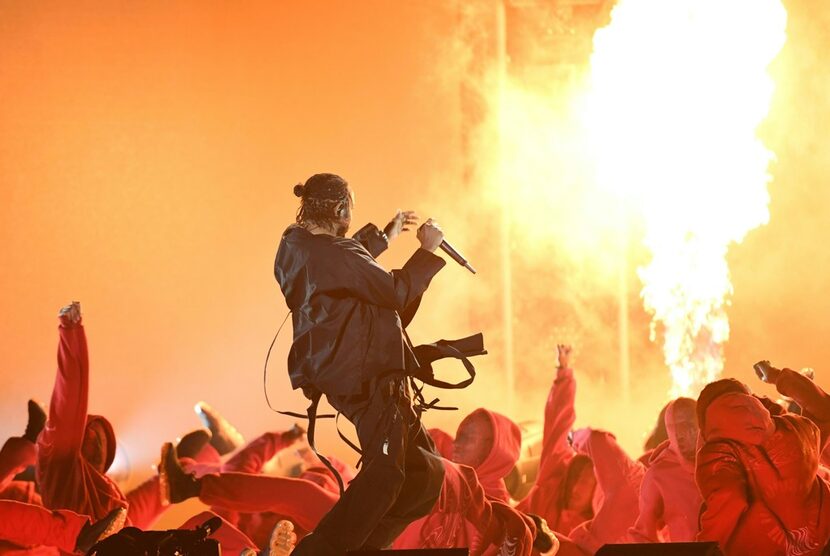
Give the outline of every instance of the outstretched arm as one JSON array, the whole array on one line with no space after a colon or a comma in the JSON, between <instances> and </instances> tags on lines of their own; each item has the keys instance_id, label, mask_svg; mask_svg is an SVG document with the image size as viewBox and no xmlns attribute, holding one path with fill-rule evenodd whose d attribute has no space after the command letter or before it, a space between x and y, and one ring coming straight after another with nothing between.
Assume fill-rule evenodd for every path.
<instances>
[{"instance_id":1,"label":"outstretched arm","mask_svg":"<svg viewBox=\"0 0 830 556\"><path fill-rule=\"evenodd\" d=\"M814 422L818 426L821 433L821 448L826 447L830 434L830 396L825 392L812 380L798 372L786 368L781 370L775 382L776 389L783 395L791 398L802 407L804 415Z\"/></svg>"},{"instance_id":2,"label":"outstretched arm","mask_svg":"<svg viewBox=\"0 0 830 556\"><path fill-rule=\"evenodd\" d=\"M78 302L74 302L60 310L59 342L57 358L58 368L49 409L49 416L45 427L38 440L39 450L47 453L52 457L60 457L80 451L82 444L86 425L88 396L88 378L89 370L87 345Z\"/></svg>"},{"instance_id":3,"label":"outstretched arm","mask_svg":"<svg viewBox=\"0 0 830 556\"><path fill-rule=\"evenodd\" d=\"M574 425L576 417L575 412L575 395L576 385L573 371L570 367L569 362L571 347L567 345L558 345L558 365L555 379L549 392L545 407L543 446L540 461L539 478L543 479L553 475L554 471L567 458L573 455L573 450L568 440L568 436Z\"/></svg>"}]
</instances>

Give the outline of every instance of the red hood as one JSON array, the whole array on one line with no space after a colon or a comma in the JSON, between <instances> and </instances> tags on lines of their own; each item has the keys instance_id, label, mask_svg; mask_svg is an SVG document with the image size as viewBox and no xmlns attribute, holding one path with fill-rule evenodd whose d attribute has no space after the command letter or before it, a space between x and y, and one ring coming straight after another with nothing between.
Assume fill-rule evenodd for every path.
<instances>
[{"instance_id":1,"label":"red hood","mask_svg":"<svg viewBox=\"0 0 830 556\"><path fill-rule=\"evenodd\" d=\"M439 453L444 458L450 460L452 459L453 451L453 445L454 439L449 433L437 428L431 428L427 431L434 442Z\"/></svg>"},{"instance_id":2,"label":"red hood","mask_svg":"<svg viewBox=\"0 0 830 556\"><path fill-rule=\"evenodd\" d=\"M100 426L106 437L106 442L107 452L105 455L105 471L109 469L114 460L116 451L116 439L112 425L105 417L98 415L90 415L87 416L86 428L88 430L93 423L97 423Z\"/></svg>"},{"instance_id":3,"label":"red hood","mask_svg":"<svg viewBox=\"0 0 830 556\"><path fill-rule=\"evenodd\" d=\"M695 463L685 459L679 447L680 443L678 439L677 428L677 422L675 418L675 410L681 411L684 406L690 411L692 415L696 415L696 401L689 398L681 398L670 401L665 407L664 417L666 430L668 438L668 445L669 451L673 452L678 463L682 463L687 467L693 467ZM655 452L650 459L651 464L656 461L656 457L660 455L655 448ZM657 446L663 450L663 443ZM666 457L665 454L661 457Z\"/></svg>"},{"instance_id":4,"label":"red hood","mask_svg":"<svg viewBox=\"0 0 830 556\"><path fill-rule=\"evenodd\" d=\"M730 392L719 397L710 403L705 413L705 423L701 433L703 440L722 439L733 440L747 444L761 444L767 432L774 429L771 414L760 400L754 396L745 394Z\"/></svg>"},{"instance_id":5,"label":"red hood","mask_svg":"<svg viewBox=\"0 0 830 556\"><path fill-rule=\"evenodd\" d=\"M488 496L504 501L508 501L510 497L505 485L504 479L514 467L520 455L521 443L521 432L518 426L507 417L495 412L481 408L474 411L469 415L482 414L487 415L493 427L493 444L486 458L475 470L481 484Z\"/></svg>"}]
</instances>

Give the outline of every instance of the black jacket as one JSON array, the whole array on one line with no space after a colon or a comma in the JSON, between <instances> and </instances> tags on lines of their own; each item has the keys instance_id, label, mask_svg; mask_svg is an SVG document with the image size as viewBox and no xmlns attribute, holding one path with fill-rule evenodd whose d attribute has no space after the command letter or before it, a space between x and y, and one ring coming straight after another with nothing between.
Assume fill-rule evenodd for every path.
<instances>
[{"instance_id":1,"label":"black jacket","mask_svg":"<svg viewBox=\"0 0 830 556\"><path fill-rule=\"evenodd\" d=\"M370 224L359 231L354 239L312 234L300 226L291 225L283 234L275 261L275 275L293 316L294 340L288 358L288 367L293 389L312 386L328 395L357 395L372 378L389 371L413 371L419 364L404 331L431 279L446 263L441 257L419 248L400 270L386 271L374 260L387 246L376 227Z\"/></svg>"}]
</instances>

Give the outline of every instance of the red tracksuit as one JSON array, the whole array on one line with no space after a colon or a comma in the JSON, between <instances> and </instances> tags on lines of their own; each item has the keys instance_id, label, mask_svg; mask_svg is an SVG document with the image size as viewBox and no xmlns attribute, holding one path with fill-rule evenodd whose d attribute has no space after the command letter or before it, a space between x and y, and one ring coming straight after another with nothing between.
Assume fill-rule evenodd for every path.
<instances>
[{"instance_id":1,"label":"red tracksuit","mask_svg":"<svg viewBox=\"0 0 830 556\"><path fill-rule=\"evenodd\" d=\"M115 439L111 428L104 418L87 415L89 369L87 346L83 325L79 323L59 325L58 368L46 425L38 439L37 478L44 504L47 508L72 510L99 520L116 507L127 507L126 497L111 479L93 467L83 456L81 449L88 420L100 420L109 433L107 461L111 462L115 449Z\"/></svg>"},{"instance_id":2,"label":"red tracksuit","mask_svg":"<svg viewBox=\"0 0 830 556\"><path fill-rule=\"evenodd\" d=\"M271 533L278 520L287 519L296 525L295 533L301 538L311 531L339 497L339 489L327 469L312 469L303 473L299 479L280 477L261 476L263 466L279 452L294 442L285 440L282 433L265 433L245 446L224 465L219 479L211 478L203 481L202 500L214 506L214 510L245 533L260 547L266 547ZM354 471L335 458L332 462L346 483L354 477ZM240 475L255 476L253 480Z\"/></svg>"},{"instance_id":3,"label":"red tracksuit","mask_svg":"<svg viewBox=\"0 0 830 556\"><path fill-rule=\"evenodd\" d=\"M572 429L576 418L574 405L576 385L572 369L559 368L546 402L543 436L543 445L539 469L536 482L526 497L518 504L518 508L524 512L537 514L546 520L550 528L566 535L575 527L591 516L573 516L562 508L562 490L571 463L576 453L567 440L568 434Z\"/></svg>"},{"instance_id":4,"label":"red tracksuit","mask_svg":"<svg viewBox=\"0 0 830 556\"><path fill-rule=\"evenodd\" d=\"M733 392L716 398L706 409L705 424L701 432L704 443L697 455L696 479L705 501L705 510L701 517L699 540L717 541L728 556L749 554L756 555L819 556L830 538L830 486L817 476L820 448L825 438L815 424L807 418L791 414L772 414L770 409L753 396ZM782 394L789 395L788 388L795 379L784 372L778 386ZM821 414L825 408L802 403L806 413Z\"/></svg>"},{"instance_id":5,"label":"red tracksuit","mask_svg":"<svg viewBox=\"0 0 830 556\"><path fill-rule=\"evenodd\" d=\"M695 463L688 460L678 453L673 415L673 401L666 410L666 422L669 439L661 444L652 451L640 491L639 517L629 532L632 542L690 542L695 540L698 530L698 520L702 502L702 498L695 482Z\"/></svg>"},{"instance_id":6,"label":"red tracksuit","mask_svg":"<svg viewBox=\"0 0 830 556\"><path fill-rule=\"evenodd\" d=\"M593 518L581 524L569 533L570 538L587 552L594 553L606 543L625 542L629 529L637 519L640 488L644 473L644 466L637 461L632 460L618 444L615 437L609 432L589 429L583 429L574 433L573 447L579 453L589 456L593 463L598 488L602 496L602 501Z\"/></svg>"},{"instance_id":7,"label":"red tracksuit","mask_svg":"<svg viewBox=\"0 0 830 556\"><path fill-rule=\"evenodd\" d=\"M442 492L431 513L409 525L393 544L396 549L470 547L470 554L496 554L497 548L493 543L498 542L501 536L488 530L505 532L512 527L515 535L524 538L524 518L509 508L510 498L503 479L515 465L519 455L521 443L521 433L517 425L505 416L483 409L478 409L471 414L481 413L489 419L493 432L493 442L484 461L474 470L466 466L445 462L445 476ZM434 428L429 434L440 441L439 450L442 454L452 451L452 436ZM518 553L530 554L531 536L529 544L520 540L521 547Z\"/></svg>"},{"instance_id":8,"label":"red tracksuit","mask_svg":"<svg viewBox=\"0 0 830 556\"><path fill-rule=\"evenodd\" d=\"M0 544L0 554L8 555L13 554L59 554L57 549L70 553L74 553L77 538L83 527L89 522L89 518L67 510L50 511L40 506L7 500L0 500L0 540L25 548L14 548L5 543Z\"/></svg>"},{"instance_id":9,"label":"red tracksuit","mask_svg":"<svg viewBox=\"0 0 830 556\"><path fill-rule=\"evenodd\" d=\"M11 437L4 444L0 452L0 500L11 500L38 505L42 505L41 496L35 491L35 484L30 481L15 481L14 477L29 466L36 464L37 454L37 449L35 444L21 437Z\"/></svg>"}]
</instances>

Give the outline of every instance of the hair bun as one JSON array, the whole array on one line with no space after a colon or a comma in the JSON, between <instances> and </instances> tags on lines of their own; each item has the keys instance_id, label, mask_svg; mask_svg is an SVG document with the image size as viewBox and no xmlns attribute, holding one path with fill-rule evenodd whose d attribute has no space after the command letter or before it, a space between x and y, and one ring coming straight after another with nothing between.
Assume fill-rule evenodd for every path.
<instances>
[{"instance_id":1,"label":"hair bun","mask_svg":"<svg viewBox=\"0 0 830 556\"><path fill-rule=\"evenodd\" d=\"M299 183L294 186L293 191L296 197L302 197L304 194L306 189L304 185L300 183Z\"/></svg>"}]
</instances>

